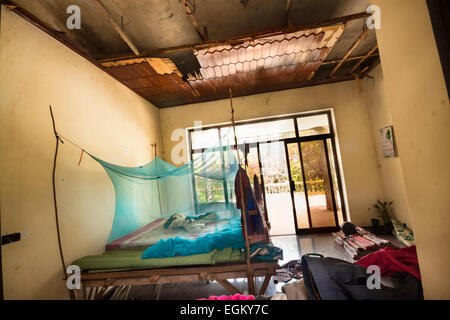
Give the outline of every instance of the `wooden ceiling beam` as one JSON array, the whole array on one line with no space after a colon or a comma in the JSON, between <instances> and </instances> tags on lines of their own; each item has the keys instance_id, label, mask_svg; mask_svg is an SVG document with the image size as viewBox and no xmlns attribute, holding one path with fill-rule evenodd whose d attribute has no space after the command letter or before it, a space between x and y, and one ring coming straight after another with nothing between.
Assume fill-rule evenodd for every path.
<instances>
[{"instance_id":1,"label":"wooden ceiling beam","mask_svg":"<svg viewBox=\"0 0 450 320\"><path fill-rule=\"evenodd\" d=\"M374 51L378 49L378 44L376 44L369 52L358 61L350 71L349 74L353 74L354 71L367 59L374 53Z\"/></svg>"},{"instance_id":2,"label":"wooden ceiling beam","mask_svg":"<svg viewBox=\"0 0 450 320\"><path fill-rule=\"evenodd\" d=\"M321 65L335 64L340 62L342 58L341 59L337 59L331 60L323 61ZM362 59L367 56L365 55L358 55L360 56L356 56L347 58L347 61L358 60ZM369 58L379 56L379 54L377 53L372 53L366 58Z\"/></svg>"},{"instance_id":3,"label":"wooden ceiling beam","mask_svg":"<svg viewBox=\"0 0 450 320\"><path fill-rule=\"evenodd\" d=\"M376 59L371 65L367 67L362 70L359 76L360 79L362 79L367 76L368 76L369 71L370 72L377 66L381 63L381 59Z\"/></svg>"},{"instance_id":4,"label":"wooden ceiling beam","mask_svg":"<svg viewBox=\"0 0 450 320\"><path fill-rule=\"evenodd\" d=\"M341 17L331 19L323 22L306 25L283 28L272 29L261 32L248 34L221 40L210 40L199 43L149 50L141 53L140 57L151 57L160 54L177 52L196 49L201 49L220 45L235 44L247 40L252 40L265 37L283 34L314 29L319 28L323 28L340 24L344 24L350 21L369 17L372 14L365 12L359 13ZM130 59L134 57L129 55L123 55L99 60L102 62L106 62Z\"/></svg>"},{"instance_id":5,"label":"wooden ceiling beam","mask_svg":"<svg viewBox=\"0 0 450 320\"><path fill-rule=\"evenodd\" d=\"M186 14L190 20L196 31L198 35L202 41L207 41L207 28L205 27L204 26L203 31L200 27L200 26L195 18L194 13L187 3L187 0L181 0L181 3Z\"/></svg>"},{"instance_id":6,"label":"wooden ceiling beam","mask_svg":"<svg viewBox=\"0 0 450 320\"><path fill-rule=\"evenodd\" d=\"M283 26L286 27L287 27L290 21L289 20L289 12L292 2L292 0L286 0L286 4L284 12L283 22Z\"/></svg>"},{"instance_id":7,"label":"wooden ceiling beam","mask_svg":"<svg viewBox=\"0 0 450 320\"><path fill-rule=\"evenodd\" d=\"M297 88L301 88L320 85L335 83L347 81L354 81L355 77L352 75L348 75L339 77L332 78L328 78L317 80L313 80L298 82L297 84L280 89L259 90L253 91L243 94L235 94L234 97L242 97L249 96L262 93L276 92L282 90L289 90ZM212 101L216 101L222 99L226 99L226 96L222 96L218 95L217 97L211 98L207 96L196 97L197 99L193 102L185 102L180 104L174 105L163 106L158 108L164 108L176 106L181 106L190 104L195 103L199 103Z\"/></svg>"},{"instance_id":8,"label":"wooden ceiling beam","mask_svg":"<svg viewBox=\"0 0 450 320\"><path fill-rule=\"evenodd\" d=\"M348 58L362 41L366 38L367 35L370 30L369 28L365 28L364 30L358 38L353 44L350 48L345 55L333 69L330 74L329 77L333 77L338 70L342 65Z\"/></svg>"},{"instance_id":9,"label":"wooden ceiling beam","mask_svg":"<svg viewBox=\"0 0 450 320\"><path fill-rule=\"evenodd\" d=\"M134 53L137 56L141 55L139 51L130 39L119 25L114 19L112 16L100 0L92 0L93 3L97 6L100 11L105 17L124 41Z\"/></svg>"}]
</instances>

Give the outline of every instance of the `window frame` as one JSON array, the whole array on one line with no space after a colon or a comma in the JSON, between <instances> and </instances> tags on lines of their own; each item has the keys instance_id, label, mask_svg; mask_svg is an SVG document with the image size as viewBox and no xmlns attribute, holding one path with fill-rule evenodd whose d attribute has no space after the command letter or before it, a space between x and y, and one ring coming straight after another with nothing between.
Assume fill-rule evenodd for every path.
<instances>
[{"instance_id":1,"label":"window frame","mask_svg":"<svg viewBox=\"0 0 450 320\"><path fill-rule=\"evenodd\" d=\"M282 139L272 140L273 141L279 141L287 143L298 142L304 142L321 139L331 139L334 162L337 175L337 180L340 197L341 208L344 222L349 220L346 201L345 202L344 190L342 182L341 171L342 167L338 157L336 143L336 135L333 123L333 116L332 109L322 110L279 116L268 117L250 120L235 121L235 125L243 125L261 123L280 120L290 119L293 121L295 133L295 137ZM306 136L300 136L298 125L298 119L303 118L317 116L319 115L327 115L329 130L330 133ZM194 153L203 153L210 148L207 148L192 149L192 132L200 130L204 130L217 129L219 144L223 150L221 130L222 128L231 127L232 122L213 125L206 125L201 127L187 128L187 135L189 155L189 160L193 162L193 157ZM195 176L193 174L192 176L194 203L196 212L198 212L197 196ZM229 195L227 193L227 188L226 181L224 181L225 198L226 204L229 199ZM238 143L238 148L244 145L244 151L249 143ZM261 159L259 159L260 163L260 168L261 178L263 178L263 169L261 166ZM262 188L264 200L265 200L265 191L263 179L262 180L263 188ZM259 153L259 141L251 144L257 144ZM234 143L229 146L235 146L235 143ZM267 143L272 141L263 141ZM246 156L244 161L246 161Z\"/></svg>"}]
</instances>

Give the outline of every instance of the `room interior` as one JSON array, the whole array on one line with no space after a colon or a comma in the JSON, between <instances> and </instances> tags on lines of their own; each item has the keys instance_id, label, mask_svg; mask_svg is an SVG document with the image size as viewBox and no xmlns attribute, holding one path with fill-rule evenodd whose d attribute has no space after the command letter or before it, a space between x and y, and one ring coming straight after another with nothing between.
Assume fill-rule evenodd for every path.
<instances>
[{"instance_id":1,"label":"room interior","mask_svg":"<svg viewBox=\"0 0 450 320\"><path fill-rule=\"evenodd\" d=\"M280 266L310 252L354 262L348 250L335 236L344 222L369 230L380 217L374 205L379 201L391 202L389 217L414 234L412 242L401 241L391 233L379 236L398 248L416 246L424 299L449 299L450 187L450 115L448 85L448 57L436 28L433 1L419 0L239 0L225 1L197 0L42 0L2 0L0 19L0 200L2 297L6 300L92 298L105 296L126 299L197 299L237 292L272 297L283 291L283 283L274 279ZM152 238L152 245L164 238L149 231L164 223L165 229L184 204L201 219L208 219L214 205L214 214L220 217L239 213L239 229L247 247L233 251L227 263L207 266L197 262L220 258L218 253L195 261L185 256L169 267L156 258L127 271L98 267L98 271L82 275L84 285L99 289L75 292L66 287L67 268L72 262L89 263L112 247L131 256L130 243ZM261 200L253 195L265 234L275 248L282 248L284 255L279 261L251 261L248 253L255 236L249 232L253 217L239 212L249 210L243 180L247 176L261 191ZM119 216L133 197L133 208L144 208L158 198L157 212L166 220L130 215ZM140 194L153 193L150 201ZM148 241L139 250L150 249ZM216 179L217 169L223 177Z\"/></svg>"}]
</instances>

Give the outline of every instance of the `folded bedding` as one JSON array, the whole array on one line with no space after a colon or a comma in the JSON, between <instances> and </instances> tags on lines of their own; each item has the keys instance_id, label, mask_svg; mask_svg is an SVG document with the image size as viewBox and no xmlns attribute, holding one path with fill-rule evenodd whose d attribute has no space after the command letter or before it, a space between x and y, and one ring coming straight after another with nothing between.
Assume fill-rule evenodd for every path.
<instances>
[{"instance_id":1,"label":"folded bedding","mask_svg":"<svg viewBox=\"0 0 450 320\"><path fill-rule=\"evenodd\" d=\"M207 253L184 256L177 256L165 258L142 259L143 250L133 251L126 250L112 251L107 251L100 255L87 256L73 262L72 264L79 266L81 270L93 272L100 272L136 269L143 269L160 268L176 266L203 265L212 265L220 263L238 262L245 260L245 254L239 250L235 250L231 248L226 248L222 250L213 250Z\"/></svg>"}]
</instances>

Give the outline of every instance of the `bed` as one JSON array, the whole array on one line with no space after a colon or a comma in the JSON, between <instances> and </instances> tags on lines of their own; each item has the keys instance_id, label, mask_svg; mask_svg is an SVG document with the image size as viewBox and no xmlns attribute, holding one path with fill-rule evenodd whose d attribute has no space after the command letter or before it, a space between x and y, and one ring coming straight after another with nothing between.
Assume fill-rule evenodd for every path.
<instances>
[{"instance_id":1,"label":"bed","mask_svg":"<svg viewBox=\"0 0 450 320\"><path fill-rule=\"evenodd\" d=\"M105 252L101 255L84 257L72 263L81 267L81 288L70 292L72 298L81 299L125 298L131 286L150 285L160 286L166 283L197 282L203 280L214 280L232 293L239 292L227 279L247 278L249 293L256 296L254 277L265 277L258 294L264 294L272 276L276 274L278 266L277 260L264 261L252 259L250 255L250 245L258 243L268 243L268 229L262 214L263 203L258 203L246 172L242 168L238 169L232 151L227 159L231 162L224 166L222 153L212 151L209 157L204 157L188 166L173 168L157 157L149 164L135 168L119 167L94 158L102 164L112 180L116 191L116 210L110 237L113 241L107 243ZM220 181L227 184L229 194L233 195L236 183L241 186L239 196L241 205L239 209L231 196L223 203L201 203L196 197L194 203L197 214L190 216L192 212L183 208L190 206L192 199L186 196L192 190L192 177L208 178L212 184ZM146 216L150 207L158 213L149 224ZM156 255L146 254L150 251L158 251Z\"/></svg>"},{"instance_id":2,"label":"bed","mask_svg":"<svg viewBox=\"0 0 450 320\"><path fill-rule=\"evenodd\" d=\"M147 248L152 245L156 244L160 240L166 240L170 238L179 237L186 239L196 239L199 237L208 233L213 233L218 230L222 229L228 225L228 220L219 220L212 223L206 224L204 229L196 233L190 233L182 229L169 229L164 227L164 225L169 218L160 218L129 234L115 240L109 243L105 246L106 251L123 250L139 250Z\"/></svg>"},{"instance_id":3,"label":"bed","mask_svg":"<svg viewBox=\"0 0 450 320\"><path fill-rule=\"evenodd\" d=\"M232 294L238 293L238 290L227 280L241 278L253 279L255 277L264 277L264 281L257 294L264 294L272 276L276 274L276 269L280 267L276 261L265 262L257 261L252 262L252 273L248 273L248 267L245 261L245 253L229 248L222 250L214 250L209 253L180 257L149 259L141 259L142 251L135 251L125 250L106 252L101 255L89 256L77 260L72 263L79 266L82 270L81 275L81 288L73 291L72 299L102 299L106 297L115 299L126 298L131 286L150 285L156 285L159 291L162 284L188 282L196 282L204 280L215 280ZM257 290L253 289L253 295Z\"/></svg>"},{"instance_id":4,"label":"bed","mask_svg":"<svg viewBox=\"0 0 450 320\"><path fill-rule=\"evenodd\" d=\"M81 270L88 273L111 272L122 270L132 270L181 266L204 265L213 265L223 263L230 263L244 261L246 255L239 250L229 248L221 250L215 249L208 253L184 256L179 256L164 258L159 258L141 259L143 250L132 251L130 250L107 251L100 255L87 256L73 262L72 264L79 266Z\"/></svg>"}]
</instances>

